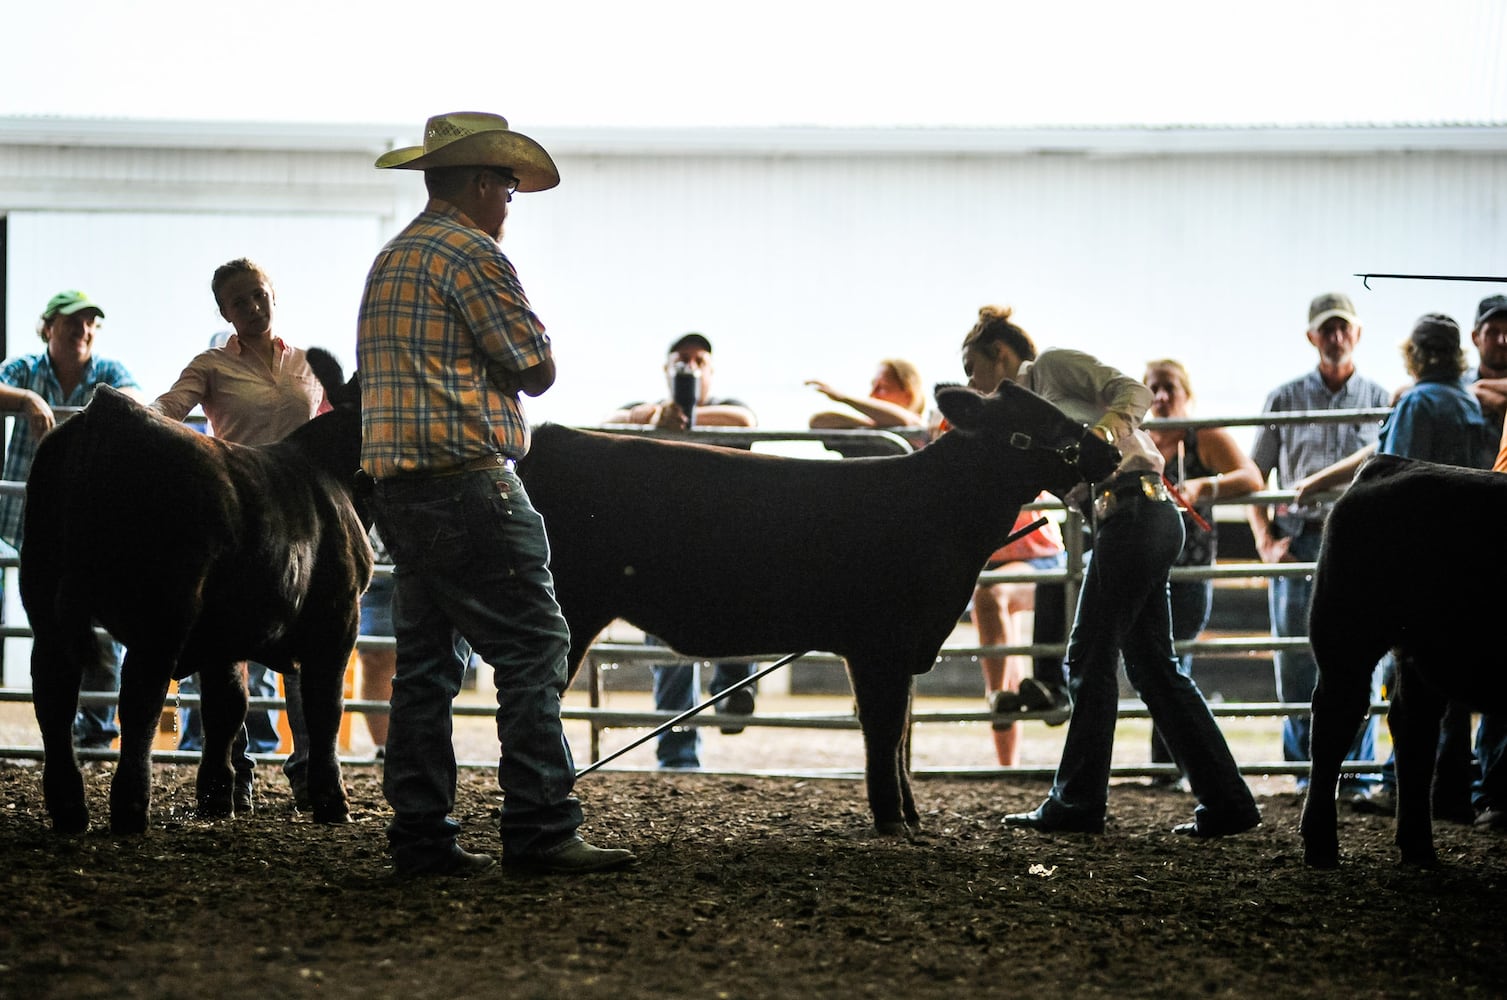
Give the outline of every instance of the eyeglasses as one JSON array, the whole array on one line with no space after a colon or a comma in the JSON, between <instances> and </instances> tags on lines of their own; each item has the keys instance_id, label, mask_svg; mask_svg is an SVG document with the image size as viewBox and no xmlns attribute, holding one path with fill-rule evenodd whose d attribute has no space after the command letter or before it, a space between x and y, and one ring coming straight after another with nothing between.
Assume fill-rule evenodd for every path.
<instances>
[{"instance_id":1,"label":"eyeglasses","mask_svg":"<svg viewBox=\"0 0 1507 1000\"><path fill-rule=\"evenodd\" d=\"M510 173L505 171L493 168L483 168L489 173L497 177L502 180L507 192L510 197L517 191L519 184L519 180Z\"/></svg>"}]
</instances>

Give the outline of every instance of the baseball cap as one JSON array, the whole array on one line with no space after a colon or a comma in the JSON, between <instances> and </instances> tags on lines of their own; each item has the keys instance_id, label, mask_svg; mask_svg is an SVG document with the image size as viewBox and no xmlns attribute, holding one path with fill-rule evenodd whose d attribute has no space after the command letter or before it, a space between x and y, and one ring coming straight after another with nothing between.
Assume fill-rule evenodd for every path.
<instances>
[{"instance_id":1,"label":"baseball cap","mask_svg":"<svg viewBox=\"0 0 1507 1000\"><path fill-rule=\"evenodd\" d=\"M1350 298L1340 293L1327 293L1314 298L1310 303L1308 328L1310 332L1318 330L1329 318L1337 316L1344 319L1352 325L1359 325L1359 321Z\"/></svg>"},{"instance_id":2,"label":"baseball cap","mask_svg":"<svg viewBox=\"0 0 1507 1000\"><path fill-rule=\"evenodd\" d=\"M686 347L697 348L712 354L712 347L708 339L702 334L695 332L689 332L676 339L669 348L669 353L676 353Z\"/></svg>"},{"instance_id":3,"label":"baseball cap","mask_svg":"<svg viewBox=\"0 0 1507 1000\"><path fill-rule=\"evenodd\" d=\"M1507 313L1507 295L1494 295L1481 300L1478 307L1474 325L1477 329L1485 322L1498 314Z\"/></svg>"},{"instance_id":4,"label":"baseball cap","mask_svg":"<svg viewBox=\"0 0 1507 1000\"><path fill-rule=\"evenodd\" d=\"M1422 349L1437 351L1459 351L1461 343L1460 330L1457 323L1449 316L1438 313L1430 313L1422 316L1415 323L1409 338L1411 344Z\"/></svg>"},{"instance_id":5,"label":"baseball cap","mask_svg":"<svg viewBox=\"0 0 1507 1000\"><path fill-rule=\"evenodd\" d=\"M41 318L44 322L58 315L71 315L87 309L92 309L98 312L103 319L105 311L85 293L77 290L68 290L56 294L49 300Z\"/></svg>"}]
</instances>

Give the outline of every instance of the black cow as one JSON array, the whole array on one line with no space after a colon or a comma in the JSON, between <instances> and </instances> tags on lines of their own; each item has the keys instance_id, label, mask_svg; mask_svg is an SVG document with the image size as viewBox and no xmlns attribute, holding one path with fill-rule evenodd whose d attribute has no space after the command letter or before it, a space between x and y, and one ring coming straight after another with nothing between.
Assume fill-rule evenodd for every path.
<instances>
[{"instance_id":1,"label":"black cow","mask_svg":"<svg viewBox=\"0 0 1507 1000\"><path fill-rule=\"evenodd\" d=\"M1019 508L1044 489L1063 493L1080 480L1105 478L1117 465L1118 452L1042 398L1011 383L988 397L961 386L939 386L935 399L954 429L921 451L900 457L804 461L703 445L542 426L518 471L548 530L558 599L570 627L573 674L602 628L622 617L689 656L732 657L816 649L840 654L846 661L864 732L869 803L879 832L898 835L919 822L905 764L912 676L929 670L967 605L983 563L1009 534Z\"/></svg>"},{"instance_id":2,"label":"black cow","mask_svg":"<svg viewBox=\"0 0 1507 1000\"><path fill-rule=\"evenodd\" d=\"M88 813L70 732L86 658L100 655L92 629L96 621L126 646L119 699L121 754L110 795L111 830L119 834L144 832L149 814L151 742L171 679L200 671L204 749L197 780L198 806L205 815L223 816L250 806L249 794L235 789L229 749L247 711L247 689L236 663L249 657L288 674L297 663L311 747L308 775L315 820L343 823L349 814L336 751L344 673L359 627L359 599L371 577L372 554L350 493L361 447L358 379L342 385L339 362L317 349L308 353L334 407L270 447L247 447L216 440L169 420L105 386L82 412L42 438L28 482L24 548L20 563L21 596L34 634L32 661L33 697L45 752L44 787L47 808L58 833L79 833L88 827Z\"/></svg>"},{"instance_id":3,"label":"black cow","mask_svg":"<svg viewBox=\"0 0 1507 1000\"><path fill-rule=\"evenodd\" d=\"M1339 861L1335 799L1340 765L1369 706L1373 669L1388 650L1396 655L1398 670L1387 716L1394 747L1397 782L1396 840L1404 863L1428 867L1436 864L1431 822L1430 782L1445 704L1454 699L1476 711L1507 711L1507 678L1500 639L1487 627L1503 611L1502 586L1489 576L1484 579L1439 554L1420 553L1412 541L1454 525L1476 529L1470 559L1494 571L1505 552L1491 530L1507 508L1507 476L1385 455L1369 459L1329 515L1315 573L1309 624L1310 640L1319 670L1312 703L1311 775L1301 821L1307 864L1333 868Z\"/></svg>"}]
</instances>

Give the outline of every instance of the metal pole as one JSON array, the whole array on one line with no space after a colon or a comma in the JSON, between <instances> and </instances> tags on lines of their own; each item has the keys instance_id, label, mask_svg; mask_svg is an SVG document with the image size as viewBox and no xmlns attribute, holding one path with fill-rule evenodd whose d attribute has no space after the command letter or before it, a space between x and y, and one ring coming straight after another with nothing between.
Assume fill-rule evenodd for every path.
<instances>
[{"instance_id":1,"label":"metal pole","mask_svg":"<svg viewBox=\"0 0 1507 1000\"><path fill-rule=\"evenodd\" d=\"M807 651L786 655L765 668L739 681L706 701L683 712L625 746L581 769L576 772L576 778L584 776L612 761L707 709L733 692L748 686L806 654Z\"/></svg>"}]
</instances>

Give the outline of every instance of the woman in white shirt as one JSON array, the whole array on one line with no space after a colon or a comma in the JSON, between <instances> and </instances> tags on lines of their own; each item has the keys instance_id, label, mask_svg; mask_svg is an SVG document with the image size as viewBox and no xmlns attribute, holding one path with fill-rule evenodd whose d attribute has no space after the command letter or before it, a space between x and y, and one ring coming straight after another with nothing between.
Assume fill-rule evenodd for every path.
<instances>
[{"instance_id":1,"label":"woman in white shirt","mask_svg":"<svg viewBox=\"0 0 1507 1000\"><path fill-rule=\"evenodd\" d=\"M1260 812L1209 709L1193 681L1179 672L1172 641L1167 574L1184 541L1181 517L1162 480L1163 457L1140 424L1152 397L1144 384L1082 352L1053 348L1038 354L1030 337L1011 321L1009 308L981 308L979 320L963 342L963 363L972 388L988 392L1008 378L1044 397L1121 450L1122 462L1105 482L1080 485L1064 499L1082 509L1093 528L1093 544L1068 642L1066 661L1073 707L1062 757L1048 799L1033 811L1006 816L1006 825L1048 832L1103 832L1118 701L1118 664L1123 655L1127 676L1147 705L1158 731L1187 777L1198 802L1193 821L1174 827L1174 832L1207 838L1239 833L1259 825Z\"/></svg>"}]
</instances>

